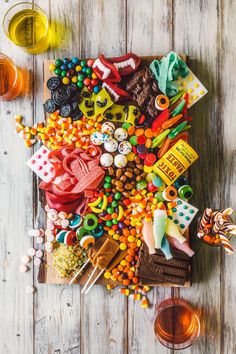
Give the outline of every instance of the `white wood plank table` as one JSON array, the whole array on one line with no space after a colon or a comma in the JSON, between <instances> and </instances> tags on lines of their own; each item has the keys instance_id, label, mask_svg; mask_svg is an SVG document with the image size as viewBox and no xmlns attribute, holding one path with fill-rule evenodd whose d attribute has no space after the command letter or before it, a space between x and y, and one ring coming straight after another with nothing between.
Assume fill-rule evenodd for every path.
<instances>
[{"instance_id":1,"label":"white wood plank table","mask_svg":"<svg viewBox=\"0 0 236 354\"><path fill-rule=\"evenodd\" d=\"M27 235L28 229L43 224L43 214L40 208L35 178L25 163L34 150L26 149L14 132L14 114L24 114L28 125L43 119L42 97L43 93L42 66L43 60L66 56L78 55L83 57L96 56L103 51L108 56L114 56L131 50L140 55L154 55L158 53L168 53L171 49L185 53L190 57L190 66L209 90L209 94L192 109L193 121L191 132L191 142L200 154L200 160L191 168L192 182L195 192L193 203L202 209L207 206L218 207L231 206L236 209L235 195L236 149L235 135L236 129L236 107L235 103L236 81L235 61L236 51L236 2L223 0L66 0L36 0L50 17L52 26L60 38L60 46L40 55L34 56L25 54L5 37L0 25L0 51L10 56L17 64L30 70L31 93L22 99L6 103L0 102L0 172L0 228L1 232L0 243L0 354L139 354L174 353L157 343L153 334L154 307L143 311L139 304L118 294L110 295L105 288L96 285L86 298L81 296L79 286L59 286L37 285L37 268L23 276L18 271L20 258L33 243ZM236 354L236 283L235 278L236 256L226 257L223 251L202 245L192 231L192 244L197 253L193 262L193 288L180 290L180 295L191 302L198 310L202 320L203 333L199 341L185 352L190 354ZM165 298L179 294L179 289L155 288L150 299L153 304L157 304ZM19 1L11 0L2 0L0 6L0 21L8 8ZM32 296L25 293L25 287L34 283L38 291Z\"/></svg>"}]
</instances>

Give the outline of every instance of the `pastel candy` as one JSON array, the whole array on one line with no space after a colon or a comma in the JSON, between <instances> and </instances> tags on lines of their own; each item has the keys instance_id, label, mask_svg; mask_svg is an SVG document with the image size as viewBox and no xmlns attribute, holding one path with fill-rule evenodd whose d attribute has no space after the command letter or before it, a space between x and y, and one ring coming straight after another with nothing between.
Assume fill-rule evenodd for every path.
<instances>
[{"instance_id":1,"label":"pastel candy","mask_svg":"<svg viewBox=\"0 0 236 354\"><path fill-rule=\"evenodd\" d=\"M151 221L149 221L143 220L143 225L142 232L143 238L145 242L148 247L149 251L149 254L154 254L155 252L155 244L153 232L153 225Z\"/></svg>"},{"instance_id":2,"label":"pastel candy","mask_svg":"<svg viewBox=\"0 0 236 354\"><path fill-rule=\"evenodd\" d=\"M174 257L172 255L171 253L168 239L165 237L163 237L161 244L161 249L164 254L166 259L168 260Z\"/></svg>"},{"instance_id":3,"label":"pastel candy","mask_svg":"<svg viewBox=\"0 0 236 354\"><path fill-rule=\"evenodd\" d=\"M82 223L82 219L81 215L77 214L74 214L73 218L71 219L69 223L69 227L72 229L76 228Z\"/></svg>"},{"instance_id":4,"label":"pastel candy","mask_svg":"<svg viewBox=\"0 0 236 354\"><path fill-rule=\"evenodd\" d=\"M155 244L155 248L161 249L162 240L164 236L166 229L167 214L165 210L155 210L154 213L154 220L153 229Z\"/></svg>"},{"instance_id":5,"label":"pastel candy","mask_svg":"<svg viewBox=\"0 0 236 354\"><path fill-rule=\"evenodd\" d=\"M182 235L179 230L177 225L171 220L168 217L166 224L166 233L167 235L172 237L176 239L181 243L182 243L186 242L186 238L182 236Z\"/></svg>"},{"instance_id":6,"label":"pastel candy","mask_svg":"<svg viewBox=\"0 0 236 354\"><path fill-rule=\"evenodd\" d=\"M190 257L192 257L194 255L194 251L190 248L187 242L188 241L181 243L177 240L177 239L170 236L167 236L168 240L170 243L171 244L177 249L182 251L188 255Z\"/></svg>"}]
</instances>

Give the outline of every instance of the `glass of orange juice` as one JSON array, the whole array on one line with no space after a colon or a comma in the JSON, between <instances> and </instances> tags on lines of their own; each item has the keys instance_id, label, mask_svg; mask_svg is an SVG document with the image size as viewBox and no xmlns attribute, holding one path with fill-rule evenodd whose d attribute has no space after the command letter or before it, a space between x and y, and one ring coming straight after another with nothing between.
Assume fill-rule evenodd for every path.
<instances>
[{"instance_id":1,"label":"glass of orange juice","mask_svg":"<svg viewBox=\"0 0 236 354\"><path fill-rule=\"evenodd\" d=\"M46 15L40 7L32 3L28 2L20 2L9 9L5 15L3 21L4 32L13 43L21 48L28 53L33 54L41 53L47 50L49 46L50 40L50 28L48 19Z\"/></svg>"},{"instance_id":2,"label":"glass of orange juice","mask_svg":"<svg viewBox=\"0 0 236 354\"><path fill-rule=\"evenodd\" d=\"M160 343L168 348L176 350L184 349L192 345L196 341L200 334L200 322L198 317L196 313L191 306L185 300L177 298L171 298L166 300L165 300L158 305L157 310L156 318L154 324L154 328L155 334Z\"/></svg>"},{"instance_id":3,"label":"glass of orange juice","mask_svg":"<svg viewBox=\"0 0 236 354\"><path fill-rule=\"evenodd\" d=\"M15 65L12 60L2 53L0 53L0 99L5 100L11 100L19 96L22 92L23 84L23 80L21 71Z\"/></svg>"}]
</instances>

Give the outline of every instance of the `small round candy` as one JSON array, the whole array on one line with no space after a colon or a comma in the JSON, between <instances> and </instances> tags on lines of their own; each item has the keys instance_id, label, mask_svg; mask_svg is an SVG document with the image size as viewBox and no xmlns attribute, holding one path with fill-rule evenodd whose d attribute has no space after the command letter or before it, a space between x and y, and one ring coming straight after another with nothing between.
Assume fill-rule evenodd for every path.
<instances>
[{"instance_id":1,"label":"small round candy","mask_svg":"<svg viewBox=\"0 0 236 354\"><path fill-rule=\"evenodd\" d=\"M188 178L186 176L182 175L178 177L174 183L174 186L178 189L183 186L186 185L188 185L189 181L188 183Z\"/></svg>"},{"instance_id":2,"label":"small round candy","mask_svg":"<svg viewBox=\"0 0 236 354\"><path fill-rule=\"evenodd\" d=\"M41 264L42 260L40 258L36 257L34 260L34 265L39 266Z\"/></svg>"},{"instance_id":3,"label":"small round candy","mask_svg":"<svg viewBox=\"0 0 236 354\"><path fill-rule=\"evenodd\" d=\"M98 93L100 90L99 86L94 86L93 91L94 93Z\"/></svg>"},{"instance_id":4,"label":"small round candy","mask_svg":"<svg viewBox=\"0 0 236 354\"><path fill-rule=\"evenodd\" d=\"M35 287L33 286L27 286L26 289L26 293L29 294L33 294L35 291Z\"/></svg>"},{"instance_id":5,"label":"small round candy","mask_svg":"<svg viewBox=\"0 0 236 354\"><path fill-rule=\"evenodd\" d=\"M159 110L163 110L169 107L169 98L166 96L162 94L160 95L158 95L155 100L155 107Z\"/></svg>"},{"instance_id":6,"label":"small round candy","mask_svg":"<svg viewBox=\"0 0 236 354\"><path fill-rule=\"evenodd\" d=\"M122 168L126 166L128 161L127 157L126 156L122 154L117 154L119 155L116 155L114 159L114 163L117 168Z\"/></svg>"},{"instance_id":7,"label":"small round candy","mask_svg":"<svg viewBox=\"0 0 236 354\"><path fill-rule=\"evenodd\" d=\"M91 235L89 235L82 237L82 239L80 241L80 246L85 249L87 250L88 249L92 246L93 246L95 242L95 238Z\"/></svg>"},{"instance_id":8,"label":"small round candy","mask_svg":"<svg viewBox=\"0 0 236 354\"><path fill-rule=\"evenodd\" d=\"M70 69L73 69L75 66L73 62L70 62L68 65L69 70Z\"/></svg>"},{"instance_id":9,"label":"small round candy","mask_svg":"<svg viewBox=\"0 0 236 354\"><path fill-rule=\"evenodd\" d=\"M147 186L147 181L146 180L142 180L136 183L136 187L138 190L142 190L146 188Z\"/></svg>"},{"instance_id":10,"label":"small round candy","mask_svg":"<svg viewBox=\"0 0 236 354\"><path fill-rule=\"evenodd\" d=\"M50 64L49 66L49 70L52 71L54 71L56 67L56 65L54 64Z\"/></svg>"},{"instance_id":11,"label":"small round candy","mask_svg":"<svg viewBox=\"0 0 236 354\"><path fill-rule=\"evenodd\" d=\"M98 132L94 132L90 137L91 142L95 145L101 145L103 142L103 137L102 133Z\"/></svg>"},{"instance_id":12,"label":"small round candy","mask_svg":"<svg viewBox=\"0 0 236 354\"><path fill-rule=\"evenodd\" d=\"M28 265L26 264L30 263L31 259L28 255L24 255L26 256L23 256L21 260L23 264Z\"/></svg>"},{"instance_id":13,"label":"small round candy","mask_svg":"<svg viewBox=\"0 0 236 354\"><path fill-rule=\"evenodd\" d=\"M111 141L106 141L104 144L104 149L109 152L114 152L116 151L118 147L118 143L117 140L113 139L109 140Z\"/></svg>"},{"instance_id":14,"label":"small round candy","mask_svg":"<svg viewBox=\"0 0 236 354\"><path fill-rule=\"evenodd\" d=\"M84 219L84 221L83 225L85 229L90 231L95 229L96 228L98 224L98 220L96 215L94 214L87 214Z\"/></svg>"},{"instance_id":15,"label":"small round candy","mask_svg":"<svg viewBox=\"0 0 236 354\"><path fill-rule=\"evenodd\" d=\"M55 65L58 67L62 65L63 63L61 59L56 59L55 61Z\"/></svg>"},{"instance_id":16,"label":"small round candy","mask_svg":"<svg viewBox=\"0 0 236 354\"><path fill-rule=\"evenodd\" d=\"M153 180L152 179L152 183L155 185L153 186L160 187L163 185L163 181L162 180L159 176L155 176Z\"/></svg>"},{"instance_id":17,"label":"small round candy","mask_svg":"<svg viewBox=\"0 0 236 354\"><path fill-rule=\"evenodd\" d=\"M87 65L88 67L92 67L92 66L94 62L94 60L92 59L88 59L87 61Z\"/></svg>"},{"instance_id":18,"label":"small round candy","mask_svg":"<svg viewBox=\"0 0 236 354\"><path fill-rule=\"evenodd\" d=\"M178 193L180 197L180 198L185 199L190 199L193 195L193 190L191 186L187 185L184 185L178 189Z\"/></svg>"},{"instance_id":19,"label":"small round candy","mask_svg":"<svg viewBox=\"0 0 236 354\"><path fill-rule=\"evenodd\" d=\"M120 153L125 155L129 154L132 150L132 145L127 141L125 140L121 142L120 143L118 147L118 150Z\"/></svg>"},{"instance_id":20,"label":"small round candy","mask_svg":"<svg viewBox=\"0 0 236 354\"><path fill-rule=\"evenodd\" d=\"M128 134L126 130L122 128L117 128L114 133L114 136L116 140L121 141L126 140L128 136Z\"/></svg>"},{"instance_id":21,"label":"small round candy","mask_svg":"<svg viewBox=\"0 0 236 354\"><path fill-rule=\"evenodd\" d=\"M80 64L81 64L82 67L85 67L86 65L86 61L84 60L82 60Z\"/></svg>"},{"instance_id":22,"label":"small round candy","mask_svg":"<svg viewBox=\"0 0 236 354\"><path fill-rule=\"evenodd\" d=\"M156 176L157 175L153 172L152 172L148 173L148 175L146 176L146 180L149 182L152 182Z\"/></svg>"},{"instance_id":23,"label":"small round candy","mask_svg":"<svg viewBox=\"0 0 236 354\"><path fill-rule=\"evenodd\" d=\"M162 193L163 198L167 201L171 201L175 199L176 199L178 193L177 192L176 188L173 186L170 186L166 187Z\"/></svg>"},{"instance_id":24,"label":"small round candy","mask_svg":"<svg viewBox=\"0 0 236 354\"><path fill-rule=\"evenodd\" d=\"M70 231L68 232L67 232L64 238L64 244L68 246L72 246L75 245L77 237L76 239L76 232L74 231Z\"/></svg>"},{"instance_id":25,"label":"small round candy","mask_svg":"<svg viewBox=\"0 0 236 354\"><path fill-rule=\"evenodd\" d=\"M31 257L35 256L36 252L35 248L30 248L28 251L28 255Z\"/></svg>"},{"instance_id":26,"label":"small round candy","mask_svg":"<svg viewBox=\"0 0 236 354\"><path fill-rule=\"evenodd\" d=\"M105 167L110 167L113 163L113 157L112 155L108 153L105 153L101 155L100 160L100 164Z\"/></svg>"},{"instance_id":27,"label":"small round candy","mask_svg":"<svg viewBox=\"0 0 236 354\"><path fill-rule=\"evenodd\" d=\"M80 81L84 81L84 77L85 78L83 74L79 74L78 77L79 82Z\"/></svg>"},{"instance_id":28,"label":"small round candy","mask_svg":"<svg viewBox=\"0 0 236 354\"><path fill-rule=\"evenodd\" d=\"M79 58L77 57L73 57L71 61L72 61L73 64L77 65L79 62Z\"/></svg>"},{"instance_id":29,"label":"small round candy","mask_svg":"<svg viewBox=\"0 0 236 354\"><path fill-rule=\"evenodd\" d=\"M25 264L21 264L19 267L19 271L22 273L24 273L28 271L29 269Z\"/></svg>"},{"instance_id":30,"label":"small round candy","mask_svg":"<svg viewBox=\"0 0 236 354\"><path fill-rule=\"evenodd\" d=\"M44 253L43 250L40 249L36 251L36 257L41 258L42 258Z\"/></svg>"},{"instance_id":31,"label":"small round candy","mask_svg":"<svg viewBox=\"0 0 236 354\"><path fill-rule=\"evenodd\" d=\"M101 131L102 133L106 133L113 134L115 130L115 125L111 122L107 122L103 123L101 127Z\"/></svg>"}]
</instances>

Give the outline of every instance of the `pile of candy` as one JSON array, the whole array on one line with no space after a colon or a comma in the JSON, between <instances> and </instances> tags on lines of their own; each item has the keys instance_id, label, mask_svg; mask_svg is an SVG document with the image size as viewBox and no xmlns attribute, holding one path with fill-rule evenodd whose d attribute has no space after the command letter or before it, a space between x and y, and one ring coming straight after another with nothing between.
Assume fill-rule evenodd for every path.
<instances>
[{"instance_id":1,"label":"pile of candy","mask_svg":"<svg viewBox=\"0 0 236 354\"><path fill-rule=\"evenodd\" d=\"M92 281L91 287L103 273L111 289L114 285L131 286L131 289L121 287L120 292L125 295L131 295L136 300L142 300L142 307L148 307L146 296L149 287L140 288L140 284L168 283L170 279L175 279L179 265L184 268L181 274L181 283L188 279L188 261L194 252L190 249L185 232L198 210L186 201L192 197L193 191L184 172L199 157L188 143L188 131L192 119L188 114L188 108L206 93L206 89L177 54L172 52L159 61L155 60L148 64L132 52L120 57L108 59L101 55L95 60L84 60L76 57L72 58L57 59L49 68L54 75L46 82L50 95L44 105L48 120L31 127L23 125L21 116L16 116L16 131L24 140L26 146L31 146L38 140L43 145L31 158L27 164L42 180L39 186L45 192L47 220L45 251L53 255L55 268L61 278L74 276L71 282L90 264L94 269L84 288ZM145 262L140 262L140 256L143 251L144 242L149 249L145 256ZM153 270L140 269L146 261ZM163 256L155 259L159 251Z\"/></svg>"},{"instance_id":2,"label":"pile of candy","mask_svg":"<svg viewBox=\"0 0 236 354\"><path fill-rule=\"evenodd\" d=\"M229 239L232 235L236 235L236 226L231 220L230 216L233 212L233 209L231 208L224 209L220 211L206 208L199 223L198 236L201 240L202 238L205 242L211 245L219 245L223 244L226 254L231 255L234 251Z\"/></svg>"}]
</instances>

